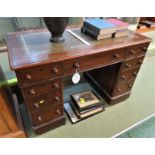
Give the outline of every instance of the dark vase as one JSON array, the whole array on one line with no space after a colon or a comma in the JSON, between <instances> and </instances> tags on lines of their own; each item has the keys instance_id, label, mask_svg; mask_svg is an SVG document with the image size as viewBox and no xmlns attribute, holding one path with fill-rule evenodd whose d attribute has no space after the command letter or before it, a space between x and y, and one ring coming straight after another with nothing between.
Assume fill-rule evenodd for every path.
<instances>
[{"instance_id":1,"label":"dark vase","mask_svg":"<svg viewBox=\"0 0 155 155\"><path fill-rule=\"evenodd\" d=\"M43 17L45 23L47 27L51 34L51 36L50 41L56 43L64 42L65 40L63 37L63 32L64 32L66 27L68 23L68 19L70 18L67 17Z\"/></svg>"}]
</instances>

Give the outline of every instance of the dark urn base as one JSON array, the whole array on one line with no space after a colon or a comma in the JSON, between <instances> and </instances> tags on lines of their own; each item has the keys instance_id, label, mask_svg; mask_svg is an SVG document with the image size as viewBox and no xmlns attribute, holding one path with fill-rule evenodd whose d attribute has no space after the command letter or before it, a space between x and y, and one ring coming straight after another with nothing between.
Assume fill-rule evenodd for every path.
<instances>
[{"instance_id":1,"label":"dark urn base","mask_svg":"<svg viewBox=\"0 0 155 155\"><path fill-rule=\"evenodd\" d=\"M50 41L56 43L60 43L65 41L66 40L62 37L64 36L59 37L53 36L51 36Z\"/></svg>"},{"instance_id":2,"label":"dark urn base","mask_svg":"<svg viewBox=\"0 0 155 155\"><path fill-rule=\"evenodd\" d=\"M47 27L51 34L51 36L50 41L54 43L60 43L65 41L64 37L63 39L63 34L68 23L68 19L70 18L66 17L43 17L45 23Z\"/></svg>"}]
</instances>

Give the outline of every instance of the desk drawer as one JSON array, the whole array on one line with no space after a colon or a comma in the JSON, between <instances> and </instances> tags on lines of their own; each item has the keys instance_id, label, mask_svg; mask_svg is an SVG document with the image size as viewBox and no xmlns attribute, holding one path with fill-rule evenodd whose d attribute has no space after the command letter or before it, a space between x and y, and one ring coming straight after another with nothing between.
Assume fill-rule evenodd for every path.
<instances>
[{"instance_id":1,"label":"desk drawer","mask_svg":"<svg viewBox=\"0 0 155 155\"><path fill-rule=\"evenodd\" d=\"M128 60L123 63L121 69L124 71L132 69L138 67L139 68L143 62L144 56L140 56L142 57L136 57L138 58Z\"/></svg>"},{"instance_id":2,"label":"desk drawer","mask_svg":"<svg viewBox=\"0 0 155 155\"><path fill-rule=\"evenodd\" d=\"M31 99L32 100L27 99L27 103L28 103L30 107L32 112L40 111L45 108L51 106L55 105L62 104L63 99L62 98L62 93L60 91L56 91L58 92L51 93L44 95L42 95L38 97Z\"/></svg>"},{"instance_id":3,"label":"desk drawer","mask_svg":"<svg viewBox=\"0 0 155 155\"><path fill-rule=\"evenodd\" d=\"M57 105L52 107L51 107L43 111L38 112L32 115L32 120L34 124L35 125L39 125L43 123L45 123L49 121L51 121L60 117L63 115L63 106L61 105Z\"/></svg>"},{"instance_id":4,"label":"desk drawer","mask_svg":"<svg viewBox=\"0 0 155 155\"><path fill-rule=\"evenodd\" d=\"M27 98L31 98L44 94L51 92L54 92L60 89L62 89L62 84L61 79L55 79L57 80L53 80L49 82L45 82L40 84L35 85L26 87L22 89L24 94Z\"/></svg>"},{"instance_id":5,"label":"desk drawer","mask_svg":"<svg viewBox=\"0 0 155 155\"><path fill-rule=\"evenodd\" d=\"M118 82L123 82L135 79L138 73L139 69L140 68L136 68L134 69L120 73L119 79Z\"/></svg>"},{"instance_id":6,"label":"desk drawer","mask_svg":"<svg viewBox=\"0 0 155 155\"><path fill-rule=\"evenodd\" d=\"M116 87L113 92L112 96L117 96L125 93L131 90L131 89L133 85L134 81L135 80L123 83L118 83Z\"/></svg>"},{"instance_id":7,"label":"desk drawer","mask_svg":"<svg viewBox=\"0 0 155 155\"><path fill-rule=\"evenodd\" d=\"M57 78L55 77L60 77L62 74L62 70L60 64L56 64L54 65L45 65L38 67L31 68L29 69L25 69L17 72L17 75L20 85L25 86L25 85L29 85L35 83L36 83L47 80Z\"/></svg>"},{"instance_id":8,"label":"desk drawer","mask_svg":"<svg viewBox=\"0 0 155 155\"><path fill-rule=\"evenodd\" d=\"M75 73L76 69L80 72L93 69L94 68L101 67L108 64L116 62L119 62L123 60L124 58L124 51L123 49L119 49L121 50L108 51L98 54L85 57L79 58L64 62L63 65L64 76L65 75L71 74Z\"/></svg>"},{"instance_id":9,"label":"desk drawer","mask_svg":"<svg viewBox=\"0 0 155 155\"><path fill-rule=\"evenodd\" d=\"M149 44L148 43L144 43L146 44L142 44L133 46L127 48L127 50L125 58L127 59L136 58L138 56L140 56L145 55Z\"/></svg>"}]
</instances>

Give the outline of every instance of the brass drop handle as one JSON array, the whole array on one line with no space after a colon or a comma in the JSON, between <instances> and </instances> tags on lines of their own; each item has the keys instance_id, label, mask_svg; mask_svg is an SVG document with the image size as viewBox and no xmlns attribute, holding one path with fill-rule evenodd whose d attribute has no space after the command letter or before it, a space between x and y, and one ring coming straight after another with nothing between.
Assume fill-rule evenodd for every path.
<instances>
[{"instance_id":1,"label":"brass drop handle","mask_svg":"<svg viewBox=\"0 0 155 155\"><path fill-rule=\"evenodd\" d=\"M132 67L131 66L131 65L127 63L127 64L124 65L128 68Z\"/></svg>"},{"instance_id":2,"label":"brass drop handle","mask_svg":"<svg viewBox=\"0 0 155 155\"><path fill-rule=\"evenodd\" d=\"M54 82L56 83L53 84L54 88L58 89L59 87L58 83Z\"/></svg>"},{"instance_id":3,"label":"brass drop handle","mask_svg":"<svg viewBox=\"0 0 155 155\"><path fill-rule=\"evenodd\" d=\"M37 117L38 121L42 121L42 117L40 116Z\"/></svg>"},{"instance_id":4,"label":"brass drop handle","mask_svg":"<svg viewBox=\"0 0 155 155\"><path fill-rule=\"evenodd\" d=\"M59 73L59 71L57 67L54 67L53 70L54 73L57 74Z\"/></svg>"},{"instance_id":5,"label":"brass drop handle","mask_svg":"<svg viewBox=\"0 0 155 155\"><path fill-rule=\"evenodd\" d=\"M116 53L115 54L114 52L113 57L118 58L120 57L120 55Z\"/></svg>"},{"instance_id":6,"label":"brass drop handle","mask_svg":"<svg viewBox=\"0 0 155 155\"><path fill-rule=\"evenodd\" d=\"M80 67L79 63L75 62L74 65L75 68L79 69Z\"/></svg>"},{"instance_id":7,"label":"brass drop handle","mask_svg":"<svg viewBox=\"0 0 155 155\"><path fill-rule=\"evenodd\" d=\"M26 74L26 79L31 80L32 78L30 74Z\"/></svg>"},{"instance_id":8,"label":"brass drop handle","mask_svg":"<svg viewBox=\"0 0 155 155\"><path fill-rule=\"evenodd\" d=\"M60 102L60 97L58 96L56 96L55 99L57 102Z\"/></svg>"},{"instance_id":9,"label":"brass drop handle","mask_svg":"<svg viewBox=\"0 0 155 155\"><path fill-rule=\"evenodd\" d=\"M30 89L30 91L29 91L31 95L35 95L36 94L34 89Z\"/></svg>"},{"instance_id":10,"label":"brass drop handle","mask_svg":"<svg viewBox=\"0 0 155 155\"><path fill-rule=\"evenodd\" d=\"M39 105L40 104L36 103L33 105L38 109L39 109Z\"/></svg>"},{"instance_id":11,"label":"brass drop handle","mask_svg":"<svg viewBox=\"0 0 155 155\"><path fill-rule=\"evenodd\" d=\"M143 49L141 49L145 52L147 49L147 47L143 47Z\"/></svg>"},{"instance_id":12,"label":"brass drop handle","mask_svg":"<svg viewBox=\"0 0 155 155\"><path fill-rule=\"evenodd\" d=\"M122 75L122 79L125 80L126 78L126 76L124 75Z\"/></svg>"},{"instance_id":13,"label":"brass drop handle","mask_svg":"<svg viewBox=\"0 0 155 155\"><path fill-rule=\"evenodd\" d=\"M134 55L136 52L134 50L130 50L129 53Z\"/></svg>"},{"instance_id":14,"label":"brass drop handle","mask_svg":"<svg viewBox=\"0 0 155 155\"><path fill-rule=\"evenodd\" d=\"M132 84L129 84L128 87L131 88L132 88Z\"/></svg>"},{"instance_id":15,"label":"brass drop handle","mask_svg":"<svg viewBox=\"0 0 155 155\"><path fill-rule=\"evenodd\" d=\"M120 88L116 89L119 91L117 92L121 92L121 89Z\"/></svg>"},{"instance_id":16,"label":"brass drop handle","mask_svg":"<svg viewBox=\"0 0 155 155\"><path fill-rule=\"evenodd\" d=\"M133 75L136 76L137 74L137 72L133 72Z\"/></svg>"},{"instance_id":17,"label":"brass drop handle","mask_svg":"<svg viewBox=\"0 0 155 155\"><path fill-rule=\"evenodd\" d=\"M61 112L58 108L56 111L57 114L61 114Z\"/></svg>"}]
</instances>

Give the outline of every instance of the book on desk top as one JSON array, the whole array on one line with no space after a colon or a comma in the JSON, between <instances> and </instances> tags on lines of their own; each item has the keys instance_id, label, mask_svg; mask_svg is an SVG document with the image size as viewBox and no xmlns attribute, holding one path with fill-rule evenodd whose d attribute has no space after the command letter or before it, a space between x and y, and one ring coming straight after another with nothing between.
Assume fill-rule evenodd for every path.
<instances>
[{"instance_id":1,"label":"book on desk top","mask_svg":"<svg viewBox=\"0 0 155 155\"><path fill-rule=\"evenodd\" d=\"M107 20L107 21L115 25L116 25L116 30L128 29L128 23L122 21L118 19L113 18L109 18L105 20Z\"/></svg>"},{"instance_id":2,"label":"book on desk top","mask_svg":"<svg viewBox=\"0 0 155 155\"><path fill-rule=\"evenodd\" d=\"M115 25L110 23L107 21L103 19L98 18L94 18L92 19L88 19L84 21L83 26L84 27L85 27L94 32L96 32L94 33L101 35L99 34L114 33L116 31L116 27Z\"/></svg>"},{"instance_id":3,"label":"book on desk top","mask_svg":"<svg viewBox=\"0 0 155 155\"><path fill-rule=\"evenodd\" d=\"M89 30L89 29L85 27L81 27L81 31L86 34L97 40L106 39L107 38L111 38L113 33L101 34L100 35L91 30Z\"/></svg>"},{"instance_id":4,"label":"book on desk top","mask_svg":"<svg viewBox=\"0 0 155 155\"><path fill-rule=\"evenodd\" d=\"M152 21L144 20L146 21L142 21L139 23L146 25L146 26L151 28L154 27L155 27L155 22L150 22Z\"/></svg>"},{"instance_id":5,"label":"book on desk top","mask_svg":"<svg viewBox=\"0 0 155 155\"><path fill-rule=\"evenodd\" d=\"M125 30L120 30L116 31L116 33L112 36L115 37L121 37L129 35L129 30L127 29Z\"/></svg>"}]
</instances>

